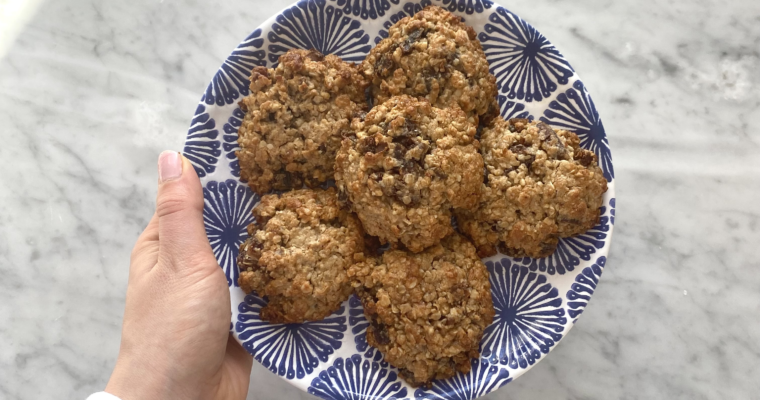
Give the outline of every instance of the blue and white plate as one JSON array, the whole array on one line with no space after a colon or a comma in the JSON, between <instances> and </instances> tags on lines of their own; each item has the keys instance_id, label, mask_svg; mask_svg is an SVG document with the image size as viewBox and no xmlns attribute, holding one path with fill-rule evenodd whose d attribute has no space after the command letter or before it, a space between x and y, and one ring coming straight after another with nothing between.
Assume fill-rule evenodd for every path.
<instances>
[{"instance_id":1,"label":"blue and white plate","mask_svg":"<svg viewBox=\"0 0 760 400\"><path fill-rule=\"evenodd\" d=\"M216 256L228 279L232 302L232 330L242 345L269 370L305 391L325 399L476 399L514 380L543 359L566 336L587 305L596 288L605 266L615 217L614 173L610 150L602 122L585 85L562 54L532 26L509 10L485 0L303 0L275 15L247 36L223 63L203 95L193 117L183 152L194 165L204 186L206 231ZM239 178L239 165L235 153L238 128L244 116L237 103L249 93L248 78L253 66L274 66L280 55L292 48L315 48L323 53L340 55L345 60L360 62L395 22L431 4L441 6L457 14L476 31L498 83L500 109L504 118L519 117L541 120L553 126L577 132L582 146L595 152L609 185L599 224L585 234L561 240L555 254L545 259L515 258L499 255L484 260L489 270L496 316L481 342L481 358L472 360L472 372L434 383L431 389L409 387L375 349L368 346L364 335L367 325L358 299L352 298L336 313L323 321L284 325L265 323L258 316L264 300L244 293L237 285L236 257L260 194L253 193Z\"/></svg>"}]
</instances>

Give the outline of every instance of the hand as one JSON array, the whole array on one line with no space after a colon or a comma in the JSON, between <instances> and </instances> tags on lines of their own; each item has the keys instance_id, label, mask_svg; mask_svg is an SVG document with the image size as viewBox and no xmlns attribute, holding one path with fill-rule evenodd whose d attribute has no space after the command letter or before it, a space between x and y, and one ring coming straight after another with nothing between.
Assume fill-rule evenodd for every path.
<instances>
[{"instance_id":1,"label":"hand","mask_svg":"<svg viewBox=\"0 0 760 400\"><path fill-rule=\"evenodd\" d=\"M245 399L253 360L229 333L231 315L229 293L226 279L214 256L205 233L203 218L203 200L201 184L191 164L178 153L166 151L159 156L159 182L156 210L148 226L138 239L132 252L120 352L106 391L125 400L174 399Z\"/></svg>"}]
</instances>

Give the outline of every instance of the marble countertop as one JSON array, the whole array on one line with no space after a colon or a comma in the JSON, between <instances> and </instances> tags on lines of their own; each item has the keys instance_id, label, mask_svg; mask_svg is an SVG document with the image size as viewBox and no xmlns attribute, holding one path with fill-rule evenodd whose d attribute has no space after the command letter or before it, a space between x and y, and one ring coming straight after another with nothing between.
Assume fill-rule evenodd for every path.
<instances>
[{"instance_id":1,"label":"marble countertop","mask_svg":"<svg viewBox=\"0 0 760 400\"><path fill-rule=\"evenodd\" d=\"M704 0L697 2L585 0L514 0L501 3L532 23L566 55L590 89L608 132L616 169L617 221L610 257L601 284L584 316L551 355L522 377L484 399L760 399L760 210L760 2ZM223 59L250 30L291 1L208 2L189 0L138 0L122 2L83 0L0 0L0 299L0 399L81 398L104 387L117 354L130 248L152 214L158 153L165 149L180 149L197 100ZM249 400L312 398L255 364Z\"/></svg>"}]
</instances>

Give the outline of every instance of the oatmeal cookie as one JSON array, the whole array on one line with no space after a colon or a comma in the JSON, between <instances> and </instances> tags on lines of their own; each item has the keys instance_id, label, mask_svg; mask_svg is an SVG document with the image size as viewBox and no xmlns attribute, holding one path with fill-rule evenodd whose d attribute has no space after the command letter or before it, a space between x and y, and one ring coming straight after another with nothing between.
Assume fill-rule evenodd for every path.
<instances>
[{"instance_id":1,"label":"oatmeal cookie","mask_svg":"<svg viewBox=\"0 0 760 400\"><path fill-rule=\"evenodd\" d=\"M581 148L578 136L565 130L555 131L544 122L529 121L525 119L512 119L508 121L498 118L492 126L483 130L480 142L486 168L480 206L475 210L461 210L456 213L459 229L472 239L482 257L493 255L499 242L503 243L502 251L511 256L540 258L552 255L560 237L567 237L582 233L594 226L599 221L599 213L607 183L593 153Z\"/></svg>"},{"instance_id":2,"label":"oatmeal cookie","mask_svg":"<svg viewBox=\"0 0 760 400\"><path fill-rule=\"evenodd\" d=\"M477 255L474 246L461 236L455 233L423 252L416 254L400 250L388 250L380 257L368 259L349 268L349 274L355 282L356 291L363 304L365 315L370 323L366 333L368 343L379 349L387 362L398 368L401 376L413 386L429 385L432 380L449 378L457 372L467 373L470 369L470 359L479 357L479 344L485 328L491 324L495 313L492 302L488 271Z\"/></svg>"},{"instance_id":3,"label":"oatmeal cookie","mask_svg":"<svg viewBox=\"0 0 760 400\"><path fill-rule=\"evenodd\" d=\"M254 209L255 222L248 227L250 238L241 245L238 261L240 272L239 284L246 293L254 291L260 296L268 298L268 303L260 312L261 319L276 323L293 323L323 319L338 309L343 301L347 300L353 290L347 275L347 268L355 262L363 260L364 234L357 218L339 207L335 189L324 190L303 189L281 194L266 195Z\"/></svg>"},{"instance_id":4,"label":"oatmeal cookie","mask_svg":"<svg viewBox=\"0 0 760 400\"><path fill-rule=\"evenodd\" d=\"M398 95L373 108L362 121L354 120L355 134L346 136L336 158L335 177L340 199L351 207L358 215L367 233L377 237L384 243L402 242L410 251L418 252L434 244L452 231L450 209L474 207L478 200L481 188L483 161L477 149L478 143L474 138L476 127L472 116L468 116L457 107L442 109L433 107L426 101Z\"/></svg>"},{"instance_id":5,"label":"oatmeal cookie","mask_svg":"<svg viewBox=\"0 0 760 400\"><path fill-rule=\"evenodd\" d=\"M497 90L495 77L489 72L489 66L484 53L473 29L462 22L460 18L439 7L428 6L413 16L404 18L389 28L387 38L380 41L370 52L361 66L371 83L370 90L375 104L382 103L392 96L403 94L427 98L434 106L442 108L457 105L468 114L473 113L480 116L498 114L498 106L495 101Z\"/></svg>"},{"instance_id":6,"label":"oatmeal cookie","mask_svg":"<svg viewBox=\"0 0 760 400\"><path fill-rule=\"evenodd\" d=\"M332 55L325 56L315 50L294 49L282 55L276 68L254 67L250 79L251 94L243 99L239 105L246 114L239 129L238 143L241 149L236 153L240 163L241 177L255 192L266 193L272 189L281 190L299 189L304 185L315 187L333 177L335 155L340 145L341 133L349 128L350 122L354 115L366 109L365 90L368 84L356 65L342 61L339 57Z\"/></svg>"}]
</instances>

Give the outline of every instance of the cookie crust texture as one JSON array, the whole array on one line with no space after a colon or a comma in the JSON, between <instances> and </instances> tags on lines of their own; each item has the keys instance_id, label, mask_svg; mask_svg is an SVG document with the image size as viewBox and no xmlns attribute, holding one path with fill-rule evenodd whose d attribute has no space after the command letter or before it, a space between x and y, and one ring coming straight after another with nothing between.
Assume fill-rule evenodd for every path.
<instances>
[{"instance_id":1,"label":"cookie crust texture","mask_svg":"<svg viewBox=\"0 0 760 400\"><path fill-rule=\"evenodd\" d=\"M410 251L419 252L451 233L451 208L472 208L477 204L481 189L483 161L478 149L475 120L456 107L441 109L433 107L427 101L401 95L394 97L372 109L363 120L354 120L354 134L345 138L336 159L335 177L340 199L358 215L367 233L377 237L384 243L403 243Z\"/></svg>"},{"instance_id":2,"label":"cookie crust texture","mask_svg":"<svg viewBox=\"0 0 760 400\"><path fill-rule=\"evenodd\" d=\"M509 256L540 258L550 256L555 250L559 239L583 233L597 224L607 183L592 151L582 149L577 134L563 130L554 131L547 123L517 119L505 120L498 118L492 126L482 130L481 149L486 166L481 201L475 210L462 210L456 212L459 229L473 241L482 258L496 253L498 247Z\"/></svg>"},{"instance_id":3,"label":"cookie crust texture","mask_svg":"<svg viewBox=\"0 0 760 400\"><path fill-rule=\"evenodd\" d=\"M280 190L300 189L304 185L313 188L333 178L335 154L340 146L341 136L349 127L352 117L367 110L365 91L368 84L357 65L342 61L339 57L332 55L326 56L315 50L293 49L282 55L276 68L254 67L250 79L251 94L238 103L246 114L239 129L238 143L241 148L236 153L240 163L241 179L247 181L253 192L266 193L273 189Z\"/></svg>"},{"instance_id":4,"label":"cookie crust texture","mask_svg":"<svg viewBox=\"0 0 760 400\"><path fill-rule=\"evenodd\" d=\"M479 344L485 328L493 322L494 313L488 271L477 255L475 247L463 237L455 233L423 252L417 254L402 250L389 250L379 257L370 258L349 268L349 274L355 283L357 294L363 304L365 315L370 323L366 332L367 342L381 351L386 361L398 368L401 376L413 386L429 385L432 380L449 378L457 372L467 373L470 369L470 359L479 357Z\"/></svg>"},{"instance_id":5,"label":"cookie crust texture","mask_svg":"<svg viewBox=\"0 0 760 400\"><path fill-rule=\"evenodd\" d=\"M497 90L495 77L489 72L489 66L484 52L473 28L464 24L461 18L437 6L429 6L410 17L406 17L390 27L387 38L380 41L369 53L362 65L363 72L371 83L370 92L376 104L383 103L393 96L404 94L416 97L423 97L436 107L443 108L458 105L464 112L488 119L498 115Z\"/></svg>"},{"instance_id":6,"label":"cookie crust texture","mask_svg":"<svg viewBox=\"0 0 760 400\"><path fill-rule=\"evenodd\" d=\"M364 234L357 218L338 206L335 188L324 190L302 189L285 193L265 195L254 209L255 222L248 227L249 238L241 245L238 260L240 271L239 285L247 293L254 291L260 296L267 298L268 303L260 312L261 319L274 323L296 323L323 319L339 309L342 302L348 299L352 292L352 286L346 271L353 263L364 260Z\"/></svg>"}]
</instances>

